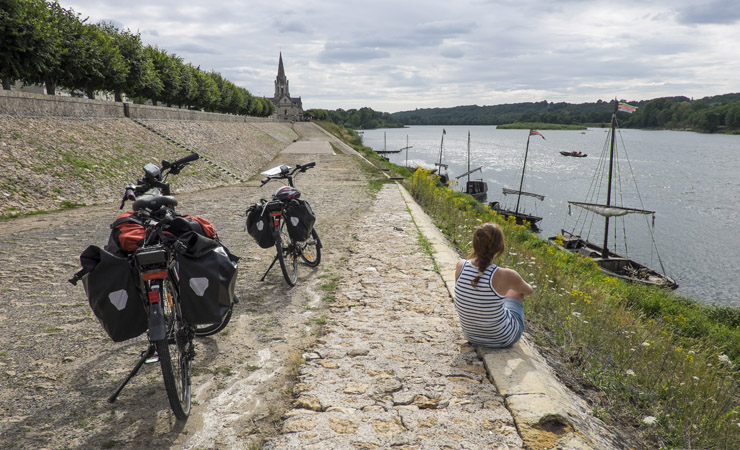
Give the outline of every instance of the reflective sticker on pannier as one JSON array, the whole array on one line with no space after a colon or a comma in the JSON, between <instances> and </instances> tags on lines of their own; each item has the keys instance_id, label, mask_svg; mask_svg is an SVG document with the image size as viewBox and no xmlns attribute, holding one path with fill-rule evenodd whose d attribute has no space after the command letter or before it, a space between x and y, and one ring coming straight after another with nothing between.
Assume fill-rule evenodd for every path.
<instances>
[{"instance_id":1,"label":"reflective sticker on pannier","mask_svg":"<svg viewBox=\"0 0 740 450\"><path fill-rule=\"evenodd\" d=\"M193 290L195 294L199 296L203 296L207 288L208 288L209 282L208 278L202 277L192 278L188 281L190 286Z\"/></svg>"},{"instance_id":2,"label":"reflective sticker on pannier","mask_svg":"<svg viewBox=\"0 0 740 450\"><path fill-rule=\"evenodd\" d=\"M258 231L262 231L264 228L264 222L260 220L255 225Z\"/></svg>"},{"instance_id":3,"label":"reflective sticker on pannier","mask_svg":"<svg viewBox=\"0 0 740 450\"><path fill-rule=\"evenodd\" d=\"M297 226L299 223L299 218L294 216L295 217L290 217L291 224L294 226Z\"/></svg>"},{"instance_id":4,"label":"reflective sticker on pannier","mask_svg":"<svg viewBox=\"0 0 740 450\"><path fill-rule=\"evenodd\" d=\"M126 307L128 296L127 291L124 289L112 292L108 296L111 302L116 309L120 311Z\"/></svg>"}]
</instances>

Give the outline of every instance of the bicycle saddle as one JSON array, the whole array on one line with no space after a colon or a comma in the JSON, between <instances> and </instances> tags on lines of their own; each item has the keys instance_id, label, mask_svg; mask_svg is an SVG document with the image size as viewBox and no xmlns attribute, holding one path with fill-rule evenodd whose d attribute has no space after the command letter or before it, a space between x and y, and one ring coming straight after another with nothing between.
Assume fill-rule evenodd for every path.
<instances>
[{"instance_id":1,"label":"bicycle saddle","mask_svg":"<svg viewBox=\"0 0 740 450\"><path fill-rule=\"evenodd\" d=\"M163 207L173 207L177 206L178 202L173 196L154 195L146 195L140 197L133 202L133 211L138 211L142 209L147 209L151 211L155 211Z\"/></svg>"}]
</instances>

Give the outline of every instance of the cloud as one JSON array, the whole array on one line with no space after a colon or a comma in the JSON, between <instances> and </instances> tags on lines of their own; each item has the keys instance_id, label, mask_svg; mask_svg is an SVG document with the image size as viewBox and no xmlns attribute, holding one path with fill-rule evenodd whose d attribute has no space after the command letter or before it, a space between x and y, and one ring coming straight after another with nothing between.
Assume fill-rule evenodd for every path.
<instances>
[{"instance_id":1,"label":"cloud","mask_svg":"<svg viewBox=\"0 0 740 450\"><path fill-rule=\"evenodd\" d=\"M280 20L273 21L273 27L282 33L294 33L307 34L309 30L307 26L303 23L297 20L290 20L284 22Z\"/></svg>"},{"instance_id":2,"label":"cloud","mask_svg":"<svg viewBox=\"0 0 740 450\"><path fill-rule=\"evenodd\" d=\"M321 62L331 64L360 62L389 57L391 54L387 51L379 48L363 46L359 46L349 42L332 42L325 45L323 50L319 56Z\"/></svg>"},{"instance_id":3,"label":"cloud","mask_svg":"<svg viewBox=\"0 0 740 450\"><path fill-rule=\"evenodd\" d=\"M740 20L740 3L736 0L714 0L706 2L691 4L687 6L677 8L677 19L679 23L691 25L704 24L732 24Z\"/></svg>"}]
</instances>

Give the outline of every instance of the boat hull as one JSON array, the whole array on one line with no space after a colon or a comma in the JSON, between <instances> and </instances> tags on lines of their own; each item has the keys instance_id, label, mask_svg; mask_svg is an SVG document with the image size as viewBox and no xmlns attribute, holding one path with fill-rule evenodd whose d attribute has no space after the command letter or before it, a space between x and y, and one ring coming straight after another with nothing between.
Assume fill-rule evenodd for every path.
<instances>
[{"instance_id":1,"label":"boat hull","mask_svg":"<svg viewBox=\"0 0 740 450\"><path fill-rule=\"evenodd\" d=\"M472 196L476 200L482 202L486 200L488 188L487 183L481 180L474 180L466 182L466 193Z\"/></svg>"},{"instance_id":2,"label":"boat hull","mask_svg":"<svg viewBox=\"0 0 740 450\"><path fill-rule=\"evenodd\" d=\"M633 283L655 286L671 289L675 289L679 286L673 279L632 259L610 252L608 258L602 258L603 248L567 231L562 230L562 245L556 243L556 237L550 237L549 241L561 249L582 255L591 258L604 273Z\"/></svg>"}]
</instances>

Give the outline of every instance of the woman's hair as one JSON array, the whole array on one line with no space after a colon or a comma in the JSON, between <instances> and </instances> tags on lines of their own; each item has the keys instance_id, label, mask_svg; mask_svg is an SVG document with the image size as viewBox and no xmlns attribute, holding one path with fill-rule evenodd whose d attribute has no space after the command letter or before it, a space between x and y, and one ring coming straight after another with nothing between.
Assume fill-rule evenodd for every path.
<instances>
[{"instance_id":1,"label":"woman's hair","mask_svg":"<svg viewBox=\"0 0 740 450\"><path fill-rule=\"evenodd\" d=\"M469 256L470 259L477 259L478 265L478 274L472 281L472 285L476 287L479 280L485 270L491 263L494 257L501 255L505 249L505 245L503 232L496 224L490 223L483 223L473 232L472 247Z\"/></svg>"}]
</instances>

